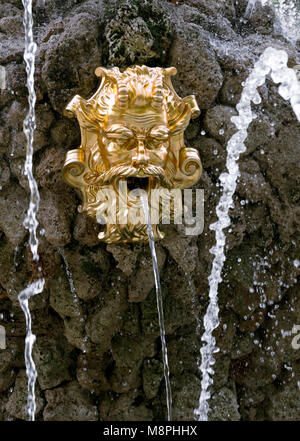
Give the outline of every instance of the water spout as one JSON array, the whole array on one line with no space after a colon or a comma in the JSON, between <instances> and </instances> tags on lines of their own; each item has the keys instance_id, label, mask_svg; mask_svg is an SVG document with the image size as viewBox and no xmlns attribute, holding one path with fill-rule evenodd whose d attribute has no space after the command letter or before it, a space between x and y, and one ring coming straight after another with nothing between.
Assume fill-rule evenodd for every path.
<instances>
[{"instance_id":1,"label":"water spout","mask_svg":"<svg viewBox=\"0 0 300 441\"><path fill-rule=\"evenodd\" d=\"M37 216L40 198L37 184L33 175L32 167L33 153L33 145L35 125L35 107L36 97L34 87L34 73L36 45L33 40L32 0L23 0L24 12L25 45L24 58L26 67L29 109L23 124L23 129L27 140L24 172L28 179L30 191L30 201L28 211L23 223L25 227L29 232L29 243L33 261L39 261L37 230L38 225ZM32 333L31 322L31 316L29 306L29 299L34 295L41 293L45 282L41 275L41 267L39 266L39 275L37 280L30 284L18 294L18 300L25 315L26 323L25 358L26 371L28 379L28 393L27 408L30 420L34 422L36 409L35 396L35 384L37 376L37 371L32 356L32 351L36 336Z\"/></svg>"},{"instance_id":2,"label":"water spout","mask_svg":"<svg viewBox=\"0 0 300 441\"><path fill-rule=\"evenodd\" d=\"M154 275L156 292L156 297L160 330L160 334L162 346L162 350L164 371L164 375L166 391L166 397L168 417L168 421L172 421L172 397L170 381L169 376L169 370L167 349L165 335L164 315L163 308L163 303L161 287L155 245L154 241L149 210L147 193L143 190L139 190L145 217L147 224L147 229L150 249L151 251Z\"/></svg>"},{"instance_id":3,"label":"water spout","mask_svg":"<svg viewBox=\"0 0 300 441\"><path fill-rule=\"evenodd\" d=\"M247 130L250 124L255 117L251 109L251 100L254 104L258 104L262 101L257 89L265 83L266 77L270 72L273 81L280 84L278 92L284 99L289 100L297 118L300 122L300 86L294 70L287 67L288 56L286 52L269 47L264 52L254 66L253 70L245 82L240 101L237 105L238 116L234 116L230 119L236 126L238 130L230 139L227 145L227 156L226 165L228 172L220 174L220 181L223 188L223 192L216 209L218 220L209 227L215 231L216 243L210 251L214 256L211 273L209 277L209 305L204 318L205 331L201 339L206 343L200 350L202 359L200 369L202 374L201 389L198 408L194 410L195 417L200 421L207 421L209 409L208 401L211 395L209 389L213 381L212 376L214 372L212 367L215 362L214 355L218 350L213 332L219 326L218 287L222 279L221 275L225 259L224 253L226 237L224 231L230 224L229 209L234 207L233 196L236 188L239 171L238 161L241 153L246 150L245 141L247 137Z\"/></svg>"}]
</instances>

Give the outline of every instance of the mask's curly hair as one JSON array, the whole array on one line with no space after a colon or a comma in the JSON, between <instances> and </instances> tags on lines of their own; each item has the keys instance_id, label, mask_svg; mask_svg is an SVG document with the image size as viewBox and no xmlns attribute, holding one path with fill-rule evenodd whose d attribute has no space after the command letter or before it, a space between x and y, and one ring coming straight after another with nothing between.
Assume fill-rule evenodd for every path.
<instances>
[{"instance_id":1,"label":"mask's curly hair","mask_svg":"<svg viewBox=\"0 0 300 441\"><path fill-rule=\"evenodd\" d=\"M109 108L115 107L120 111L124 111L133 103L137 106L142 106L150 101L151 105L154 109L165 109L167 113L169 128L172 134L185 130L189 122L191 115L191 111L189 103L178 96L173 87L170 77L176 74L175 67L167 68L140 66L128 67L123 73L116 67L109 69L98 67L96 70L96 75L102 78L100 86L95 94L88 101L82 100L80 104L82 112L90 122L97 125L102 124Z\"/></svg>"}]
</instances>

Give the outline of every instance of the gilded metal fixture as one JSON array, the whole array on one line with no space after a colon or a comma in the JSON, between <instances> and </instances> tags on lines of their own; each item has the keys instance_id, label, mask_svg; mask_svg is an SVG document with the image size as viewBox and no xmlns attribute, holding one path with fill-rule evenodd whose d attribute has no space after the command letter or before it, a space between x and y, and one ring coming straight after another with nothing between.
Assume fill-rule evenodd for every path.
<instances>
[{"instance_id":1,"label":"gilded metal fixture","mask_svg":"<svg viewBox=\"0 0 300 441\"><path fill-rule=\"evenodd\" d=\"M176 74L176 68L152 68L145 66L133 66L122 72L116 67L109 69L98 67L95 72L97 76L102 78L101 84L95 94L87 101L77 94L66 107L66 115L72 117L76 114L81 130L81 146L67 153L62 173L68 183L81 190L83 202L78 211L84 212L100 221L103 216L107 219L110 209L116 208L118 222L107 221L105 231L99 233L99 239L111 243L144 241L148 240L146 222L134 222L128 217L125 223L120 220L132 206L138 206L138 198L131 196L131 187L144 189L149 194L154 189L166 188L170 189L191 187L198 180L202 170L201 163L197 150L184 146L184 132L191 118L199 117L200 111L193 95L181 99L176 93L171 82L171 76ZM154 240L164 237L157 225L153 225ZM107 203L109 190L115 197Z\"/></svg>"}]
</instances>

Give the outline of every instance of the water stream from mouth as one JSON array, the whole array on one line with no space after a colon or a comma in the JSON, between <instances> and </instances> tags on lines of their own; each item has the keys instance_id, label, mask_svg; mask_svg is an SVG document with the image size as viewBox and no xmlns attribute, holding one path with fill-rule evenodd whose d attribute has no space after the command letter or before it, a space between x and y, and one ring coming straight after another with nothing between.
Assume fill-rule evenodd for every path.
<instances>
[{"instance_id":1,"label":"water stream from mouth","mask_svg":"<svg viewBox=\"0 0 300 441\"><path fill-rule=\"evenodd\" d=\"M168 421L172 421L172 395L169 375L169 371L168 358L165 334L164 316L163 307L163 302L161 286L158 266L154 240L153 235L150 216L148 202L148 197L146 192L142 190L139 190L142 204L147 225L147 229L150 249L151 251L154 275L156 292L156 297L160 330L160 333L162 348L164 375L166 391L166 398L168 417Z\"/></svg>"},{"instance_id":2,"label":"water stream from mouth","mask_svg":"<svg viewBox=\"0 0 300 441\"><path fill-rule=\"evenodd\" d=\"M198 408L194 410L195 418L200 421L207 421L209 409L208 401L211 395L209 388L213 382L212 376L214 372L212 367L215 363L214 355L218 350L213 332L219 326L218 287L222 279L221 275L225 259L225 246L226 236L223 230L230 225L229 209L234 207L233 197L237 184L237 180L240 175L238 161L241 153L246 150L245 141L247 137L247 130L252 120L256 117L251 108L251 100L254 104L258 104L262 101L257 89L265 83L266 77L270 72L273 83L281 83L277 91L285 100L289 100L297 118L300 122L300 84L297 80L296 72L292 69L287 67L288 56L286 52L269 47L263 53L255 64L251 73L245 82L240 100L236 107L239 115L230 118L238 130L228 141L226 165L228 171L220 174L220 181L223 188L223 192L216 209L218 221L210 225L210 229L215 231L216 243L209 251L214 255L211 273L209 277L209 304L204 319L204 326L205 330L201 340L206 343L201 349L201 363L200 368L202 376L201 385L201 391Z\"/></svg>"},{"instance_id":3,"label":"water stream from mouth","mask_svg":"<svg viewBox=\"0 0 300 441\"><path fill-rule=\"evenodd\" d=\"M34 74L36 45L33 40L32 0L23 0L24 12L25 47L24 54L24 58L26 67L27 79L28 99L29 109L23 124L23 130L27 140L26 151L26 157L24 169L24 174L27 175L30 191L30 201L28 211L23 223L25 227L29 232L29 243L33 261L39 262L37 230L38 225L37 216L40 198L37 184L34 178L32 169L33 151L33 145L35 125L35 107L36 97L34 87ZM24 313L26 321L25 356L26 373L28 378L28 392L27 409L30 421L35 421L36 402L35 399L35 384L37 376L37 371L32 356L32 350L36 338L32 331L32 326L31 315L29 307L29 299L34 295L41 293L45 282L41 274L41 268L39 265L38 270L38 278L19 293L18 298L21 307Z\"/></svg>"}]
</instances>

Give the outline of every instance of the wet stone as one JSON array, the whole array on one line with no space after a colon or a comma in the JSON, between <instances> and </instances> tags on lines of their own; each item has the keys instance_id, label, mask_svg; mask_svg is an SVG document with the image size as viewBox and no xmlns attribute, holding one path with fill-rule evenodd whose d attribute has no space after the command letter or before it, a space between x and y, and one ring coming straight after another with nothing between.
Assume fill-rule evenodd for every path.
<instances>
[{"instance_id":1,"label":"wet stone","mask_svg":"<svg viewBox=\"0 0 300 441\"><path fill-rule=\"evenodd\" d=\"M53 338L46 336L39 336L33 350L33 357L36 364L38 375L38 381L42 390L51 389L59 385L64 381L71 380L72 359L71 356L72 348L63 337L61 338Z\"/></svg>"},{"instance_id":2,"label":"wet stone","mask_svg":"<svg viewBox=\"0 0 300 441\"><path fill-rule=\"evenodd\" d=\"M51 390L47 390L45 393L47 404L43 413L43 417L45 421L98 421L98 414L96 406L95 407L89 392L81 388L75 380L61 387Z\"/></svg>"}]
</instances>

